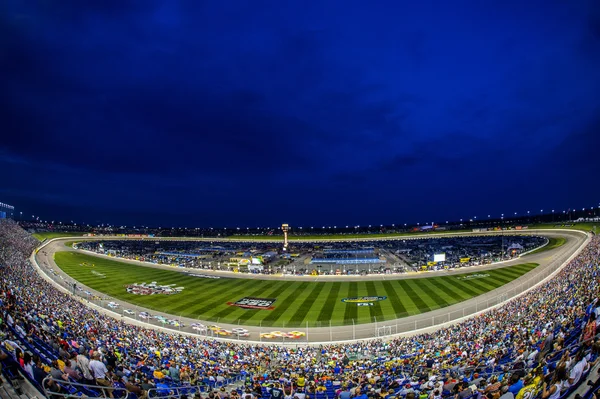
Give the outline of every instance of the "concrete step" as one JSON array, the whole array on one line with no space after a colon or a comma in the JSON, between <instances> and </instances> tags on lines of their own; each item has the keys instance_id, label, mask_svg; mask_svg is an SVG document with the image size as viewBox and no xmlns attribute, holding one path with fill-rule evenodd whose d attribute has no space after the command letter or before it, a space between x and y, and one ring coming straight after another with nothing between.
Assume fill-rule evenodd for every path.
<instances>
[{"instance_id":1,"label":"concrete step","mask_svg":"<svg viewBox=\"0 0 600 399\"><path fill-rule=\"evenodd\" d=\"M10 384L10 382L5 381L0 387L0 398L5 399L21 399L20 396L13 388Z\"/></svg>"}]
</instances>

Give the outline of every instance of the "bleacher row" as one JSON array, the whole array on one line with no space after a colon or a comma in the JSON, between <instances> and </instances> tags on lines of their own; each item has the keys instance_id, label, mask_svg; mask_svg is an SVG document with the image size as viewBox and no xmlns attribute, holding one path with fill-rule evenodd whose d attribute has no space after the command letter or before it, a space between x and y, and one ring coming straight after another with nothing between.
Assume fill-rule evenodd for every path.
<instances>
[{"instance_id":1,"label":"bleacher row","mask_svg":"<svg viewBox=\"0 0 600 399\"><path fill-rule=\"evenodd\" d=\"M39 391L43 393L48 397L107 397L109 390L113 398L139 399L135 392L128 392L123 384L114 384L110 387L95 385L83 384L69 377L69 381L53 379L49 374L41 383L37 381L21 368L19 362L10 351L0 347L0 350L8 356L1 361L2 374L11 382L25 379ZM212 381L208 378L204 378L200 384L194 386L174 384L168 377L160 379L155 378L151 370L146 370L147 377L153 380L157 387L148 391L148 397L157 398L191 396L197 393L204 393L216 389L229 386L246 380L246 375L242 372L234 378L228 378L223 381ZM38 356L44 364L50 364L59 358L58 353L50 346L34 335L24 336L8 325L9 330L17 337L20 345L27 351ZM53 391L48 389L50 379L61 388L60 392Z\"/></svg>"},{"instance_id":2,"label":"bleacher row","mask_svg":"<svg viewBox=\"0 0 600 399\"><path fill-rule=\"evenodd\" d=\"M48 397L107 397L110 393L114 398L129 399L139 399L134 392L128 392L122 383L116 383L112 386L88 385L79 383L71 378L67 381L54 379L50 376L46 377L41 383L30 376L23 370L10 351L0 349L9 356L2 361L2 372L10 382L24 377L34 386ZM261 384L261 395L258 399L271 399L269 387L277 381L265 380L243 372L235 377L219 382L205 378L199 385L176 385L168 378L156 379L150 369L144 370L149 378L153 379L156 387L147 391L148 397L157 399L162 398L187 397L206 392L223 387L229 387L239 384L236 388L239 395L244 395L243 385L247 385L258 380ZM59 357L58 353L49 345L35 335L24 336L9 325L8 330L18 338L18 342L26 351L39 356L43 363L50 364ZM572 355L583 349L582 344L579 340L586 319L579 319L565 338L565 349L556 353L546 361L546 367L554 369L566 350ZM506 373L519 371L513 367L503 367L514 363L514 354L509 352L493 367L471 370L471 378L476 371L483 378L488 378L493 375L497 375L501 380ZM338 386L331 380L326 380L309 399L336 399ZM400 376L407 376L399 386L415 383L409 376L413 375L418 371L408 367L403 366L394 370L390 379ZM560 399L566 399L582 384L586 381L589 370L580 380L578 385L571 387L560 395ZM592 384L582 399L591 399L600 388L600 380L598 384ZM590 362L595 362L599 354L589 348L585 353L590 356ZM454 398L454 392L444 391L441 398ZM401 387L393 393L398 398L404 397ZM465 399L481 399L480 393L476 393ZM51 379L60 389L49 389ZM349 389L353 387L352 380L345 387ZM536 368L538 364L534 364L529 368ZM540 391L536 397L542 396Z\"/></svg>"}]
</instances>

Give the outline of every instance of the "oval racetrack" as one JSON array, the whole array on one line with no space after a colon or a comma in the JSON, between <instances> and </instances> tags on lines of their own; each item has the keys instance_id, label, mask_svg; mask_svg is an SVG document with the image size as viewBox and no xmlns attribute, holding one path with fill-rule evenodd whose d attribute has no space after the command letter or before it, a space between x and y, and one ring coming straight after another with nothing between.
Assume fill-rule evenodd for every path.
<instances>
[{"instance_id":1,"label":"oval racetrack","mask_svg":"<svg viewBox=\"0 0 600 399\"><path fill-rule=\"evenodd\" d=\"M555 249L528 255L522 258L497 264L466 268L467 270L451 273L444 271L421 274L375 275L357 277L353 276L273 276L236 274L235 278L247 279L299 281L306 281L305 285L312 281L344 281L403 280L441 275L446 276L490 270L528 263L536 263L540 265L520 278L499 287L483 295L429 312L390 321L336 327L308 328L296 327L292 329L307 332L301 341L320 342L367 338L406 332L417 329L430 328L475 313L505 300L532 286L562 265L567 259L581 248L586 238L585 233L568 230L539 230L526 232L551 237L565 237L566 241L564 245ZM74 238L63 238L50 241L43 246L36 256L39 265L53 268L60 273L58 266L54 263L54 256L56 252L68 250L64 243ZM260 334L272 331L273 327L255 327L246 327L251 333L250 340L255 341L261 340ZM77 240L122 239L124 237L94 237L84 238L78 237ZM188 325L198 320L188 319L184 321L188 326L181 331L194 332ZM173 267L153 265L148 267L167 269L173 271ZM239 325L218 324L222 327L230 329ZM121 308L133 306L121 302ZM131 261L123 261L138 265L141 262ZM476 235L471 232L458 235ZM490 232L477 234L498 234ZM287 330L277 326L277 330ZM225 272L229 278L234 276ZM161 312L151 311L153 315ZM100 258L106 258L101 255L96 255ZM295 339L294 343L301 342ZM511 235L516 233L511 231Z\"/></svg>"}]
</instances>

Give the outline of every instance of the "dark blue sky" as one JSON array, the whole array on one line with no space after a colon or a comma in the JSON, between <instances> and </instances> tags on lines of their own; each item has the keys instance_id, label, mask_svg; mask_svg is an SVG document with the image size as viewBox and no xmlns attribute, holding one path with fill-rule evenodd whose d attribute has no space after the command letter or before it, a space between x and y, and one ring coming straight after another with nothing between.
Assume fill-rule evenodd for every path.
<instances>
[{"instance_id":1,"label":"dark blue sky","mask_svg":"<svg viewBox=\"0 0 600 399\"><path fill-rule=\"evenodd\" d=\"M200 226L350 224L421 222L519 211L599 205L600 157L600 3L596 1L349 1L240 1L8 0L0 3L0 177L0 200L43 218L133 224Z\"/></svg>"}]
</instances>

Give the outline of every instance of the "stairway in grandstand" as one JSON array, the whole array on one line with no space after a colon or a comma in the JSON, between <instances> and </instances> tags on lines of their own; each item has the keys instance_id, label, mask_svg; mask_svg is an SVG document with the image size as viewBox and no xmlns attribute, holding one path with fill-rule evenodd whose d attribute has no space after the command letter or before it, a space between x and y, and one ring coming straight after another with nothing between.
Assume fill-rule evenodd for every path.
<instances>
[{"instance_id":1,"label":"stairway in grandstand","mask_svg":"<svg viewBox=\"0 0 600 399\"><path fill-rule=\"evenodd\" d=\"M2 377L4 382L0 387L0 399L38 399L41 395L27 380L23 378L22 380L16 379L9 380L4 372Z\"/></svg>"}]
</instances>

